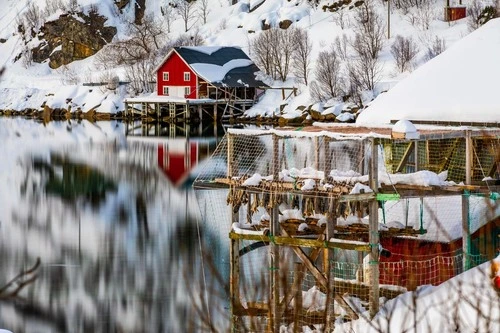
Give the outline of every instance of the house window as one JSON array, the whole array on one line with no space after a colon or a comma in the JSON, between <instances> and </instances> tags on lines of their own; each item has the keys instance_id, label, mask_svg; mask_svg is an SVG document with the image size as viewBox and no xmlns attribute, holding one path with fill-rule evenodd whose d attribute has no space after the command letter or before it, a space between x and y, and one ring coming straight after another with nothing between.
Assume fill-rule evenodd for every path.
<instances>
[{"instance_id":1,"label":"house window","mask_svg":"<svg viewBox=\"0 0 500 333\"><path fill-rule=\"evenodd\" d=\"M169 95L169 87L167 86L163 86L163 95Z\"/></svg>"},{"instance_id":2,"label":"house window","mask_svg":"<svg viewBox=\"0 0 500 333\"><path fill-rule=\"evenodd\" d=\"M184 81L190 81L190 72L184 72Z\"/></svg>"},{"instance_id":3,"label":"house window","mask_svg":"<svg viewBox=\"0 0 500 333\"><path fill-rule=\"evenodd\" d=\"M163 72L163 81L169 81L169 72Z\"/></svg>"},{"instance_id":4,"label":"house window","mask_svg":"<svg viewBox=\"0 0 500 333\"><path fill-rule=\"evenodd\" d=\"M190 87L184 87L184 95L186 96L190 95L191 91Z\"/></svg>"}]
</instances>

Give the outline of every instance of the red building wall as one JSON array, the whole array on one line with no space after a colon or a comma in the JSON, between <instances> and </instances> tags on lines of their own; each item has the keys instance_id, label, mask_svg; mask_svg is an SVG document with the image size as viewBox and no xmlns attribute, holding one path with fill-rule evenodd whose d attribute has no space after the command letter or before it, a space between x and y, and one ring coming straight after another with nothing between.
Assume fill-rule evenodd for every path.
<instances>
[{"instance_id":1,"label":"red building wall","mask_svg":"<svg viewBox=\"0 0 500 333\"><path fill-rule=\"evenodd\" d=\"M450 243L438 243L402 238L388 238L381 241L383 247L393 254L388 258L380 257L380 283L384 284L399 285L405 287L409 290L414 290L418 286L430 284L437 285L455 276L460 268L456 266L462 264L453 260L457 250L461 248L461 240Z\"/></svg>"},{"instance_id":2,"label":"red building wall","mask_svg":"<svg viewBox=\"0 0 500 333\"><path fill-rule=\"evenodd\" d=\"M157 92L159 96L163 95L163 86L176 87L183 87L190 86L191 92L186 98L197 99L197 77L193 71L189 67L176 52L172 52L171 56L163 63L157 72ZM184 81L184 72L190 72L190 81ZM163 72L169 72L169 80L164 82L163 78ZM171 92L170 95L174 95Z\"/></svg>"}]
</instances>

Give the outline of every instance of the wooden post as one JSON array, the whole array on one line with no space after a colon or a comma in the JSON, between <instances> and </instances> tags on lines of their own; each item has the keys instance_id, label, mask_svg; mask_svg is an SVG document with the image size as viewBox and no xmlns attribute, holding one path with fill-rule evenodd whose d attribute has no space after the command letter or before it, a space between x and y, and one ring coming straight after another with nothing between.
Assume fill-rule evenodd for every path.
<instances>
[{"instance_id":1,"label":"wooden post","mask_svg":"<svg viewBox=\"0 0 500 333\"><path fill-rule=\"evenodd\" d=\"M324 174L325 178L329 176L331 171L332 157L332 156L329 144L330 144L331 139L329 137L325 136L324 139L324 149L325 163Z\"/></svg>"},{"instance_id":2,"label":"wooden post","mask_svg":"<svg viewBox=\"0 0 500 333\"><path fill-rule=\"evenodd\" d=\"M319 136L318 138L317 136L313 138L314 144L314 166L315 170L319 170L319 160L320 156L319 141Z\"/></svg>"},{"instance_id":3,"label":"wooden post","mask_svg":"<svg viewBox=\"0 0 500 333\"><path fill-rule=\"evenodd\" d=\"M271 331L274 333L278 333L280 325L279 311L280 295L280 288L279 284L280 280L280 273L279 268L280 264L279 247L276 243L272 242L270 245L270 289L270 312L271 316L270 320L271 326ZM274 134L272 135L273 141L273 158L272 162L273 180L275 182L279 180L279 137ZM272 209L270 230L271 236L277 236L279 231L279 212L278 205L275 203ZM271 192L271 196L276 195Z\"/></svg>"},{"instance_id":4,"label":"wooden post","mask_svg":"<svg viewBox=\"0 0 500 333\"><path fill-rule=\"evenodd\" d=\"M200 123L202 122L202 114L203 114L202 110L202 106L200 103L197 108L198 110L198 115Z\"/></svg>"},{"instance_id":5,"label":"wooden post","mask_svg":"<svg viewBox=\"0 0 500 333\"><path fill-rule=\"evenodd\" d=\"M371 276L369 298L369 309L371 318L373 318L379 309L379 244L378 221L378 203L376 199L369 201L369 241L371 249L370 256L369 268L371 272ZM371 144L371 157L369 161L369 184L374 193L378 192L378 143L376 139L373 138L370 140Z\"/></svg>"},{"instance_id":6,"label":"wooden post","mask_svg":"<svg viewBox=\"0 0 500 333\"><path fill-rule=\"evenodd\" d=\"M335 325L335 310L334 306L335 292L335 276L331 264L334 258L333 254L333 250L326 248L323 255L325 263L324 264L326 270L324 273L327 278L327 304L325 308L326 316L326 322L325 333L329 333L334 331ZM337 208L337 200L331 198L329 203L327 224L326 229L326 240L329 241L334 235L334 230L337 223L336 206Z\"/></svg>"},{"instance_id":7,"label":"wooden post","mask_svg":"<svg viewBox=\"0 0 500 333\"><path fill-rule=\"evenodd\" d=\"M185 115L184 118L187 123L190 119L190 107L189 102L186 102L186 104L184 106Z\"/></svg>"},{"instance_id":8,"label":"wooden post","mask_svg":"<svg viewBox=\"0 0 500 333\"><path fill-rule=\"evenodd\" d=\"M302 313L302 282L304 274L303 265L299 262L294 263L294 276L293 280L292 293L295 299L295 303L293 316L294 322L294 333L298 333L302 331L299 319ZM284 305L287 306L287 304Z\"/></svg>"},{"instance_id":9,"label":"wooden post","mask_svg":"<svg viewBox=\"0 0 500 333\"><path fill-rule=\"evenodd\" d=\"M230 297L231 319L231 328L234 330L239 319L234 315L240 303L239 286L239 240L235 240L231 239L230 252ZM228 132L227 137L228 152L227 161L227 175L230 180L233 176L235 171L234 158L234 136ZM234 205L230 205L231 226L239 214L234 214Z\"/></svg>"},{"instance_id":10,"label":"wooden post","mask_svg":"<svg viewBox=\"0 0 500 333\"><path fill-rule=\"evenodd\" d=\"M418 141L415 141L414 154L414 158L415 172L419 171L419 154L418 156L419 146Z\"/></svg>"},{"instance_id":11,"label":"wooden post","mask_svg":"<svg viewBox=\"0 0 500 333\"><path fill-rule=\"evenodd\" d=\"M462 196L462 238L463 260L463 271L467 270L471 267L470 262L470 258L471 236L470 232L469 209L469 192L465 191Z\"/></svg>"},{"instance_id":12,"label":"wooden post","mask_svg":"<svg viewBox=\"0 0 500 333\"><path fill-rule=\"evenodd\" d=\"M240 307L239 279L239 240L235 239L231 239L230 242L230 296L231 320L231 331L235 331L237 328L238 318L235 314Z\"/></svg>"},{"instance_id":13,"label":"wooden post","mask_svg":"<svg viewBox=\"0 0 500 333\"><path fill-rule=\"evenodd\" d=\"M217 107L218 109L217 103L215 103L213 109L213 118L215 124L217 121Z\"/></svg>"},{"instance_id":14,"label":"wooden post","mask_svg":"<svg viewBox=\"0 0 500 333\"><path fill-rule=\"evenodd\" d=\"M471 133L468 129L465 134L466 152L466 161L465 159L466 175L465 184L467 185L471 185L472 178L473 158L473 144L471 136Z\"/></svg>"}]
</instances>

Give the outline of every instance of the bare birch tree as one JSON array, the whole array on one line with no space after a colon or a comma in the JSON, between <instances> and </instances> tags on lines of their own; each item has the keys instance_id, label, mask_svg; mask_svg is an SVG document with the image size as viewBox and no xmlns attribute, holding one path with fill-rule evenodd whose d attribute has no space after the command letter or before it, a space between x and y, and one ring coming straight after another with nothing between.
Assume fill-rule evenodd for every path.
<instances>
[{"instance_id":1,"label":"bare birch tree","mask_svg":"<svg viewBox=\"0 0 500 333\"><path fill-rule=\"evenodd\" d=\"M292 55L292 60L293 72L296 77L304 82L305 85L308 85L308 81L310 70L311 62L311 58L312 42L307 31L299 28L294 29L293 40L294 38L293 44L295 45L295 49Z\"/></svg>"},{"instance_id":2,"label":"bare birch tree","mask_svg":"<svg viewBox=\"0 0 500 333\"><path fill-rule=\"evenodd\" d=\"M167 34L171 32L171 26L172 24L175 19L175 13L174 8L170 2L168 2L168 3L160 8L162 16L163 16L166 26L167 30Z\"/></svg>"},{"instance_id":3,"label":"bare birch tree","mask_svg":"<svg viewBox=\"0 0 500 333\"><path fill-rule=\"evenodd\" d=\"M176 13L180 16L184 23L184 28L185 32L189 31L193 27L196 22L196 15L195 2L186 0L178 0L175 2L173 2L173 6L176 10Z\"/></svg>"},{"instance_id":4,"label":"bare birch tree","mask_svg":"<svg viewBox=\"0 0 500 333\"><path fill-rule=\"evenodd\" d=\"M398 35L395 40L391 47L391 53L396 61L396 65L399 71L403 72L411 70L413 60L419 51L418 47L411 37L406 38Z\"/></svg>"},{"instance_id":5,"label":"bare birch tree","mask_svg":"<svg viewBox=\"0 0 500 333\"><path fill-rule=\"evenodd\" d=\"M206 25L208 16L210 13L211 12L208 0L200 0L196 1L199 3L199 8L198 13L200 18L203 22L204 25L205 23Z\"/></svg>"},{"instance_id":6,"label":"bare birch tree","mask_svg":"<svg viewBox=\"0 0 500 333\"><path fill-rule=\"evenodd\" d=\"M342 65L341 60L333 46L328 49L319 53L314 74L315 74L315 81L311 83L311 95L316 100L325 101L331 98L337 97L343 93L344 87L342 76Z\"/></svg>"}]
</instances>

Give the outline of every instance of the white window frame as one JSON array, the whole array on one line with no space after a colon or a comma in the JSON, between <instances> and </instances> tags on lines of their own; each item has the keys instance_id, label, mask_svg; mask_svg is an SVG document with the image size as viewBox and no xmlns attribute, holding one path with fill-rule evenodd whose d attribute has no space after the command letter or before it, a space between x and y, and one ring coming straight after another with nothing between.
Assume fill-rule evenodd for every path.
<instances>
[{"instance_id":1,"label":"white window frame","mask_svg":"<svg viewBox=\"0 0 500 333\"><path fill-rule=\"evenodd\" d=\"M186 86L185 88L184 86L184 95L187 96L191 94L191 90L190 86Z\"/></svg>"},{"instance_id":2,"label":"white window frame","mask_svg":"<svg viewBox=\"0 0 500 333\"><path fill-rule=\"evenodd\" d=\"M163 95L169 95L169 86L163 86Z\"/></svg>"},{"instance_id":3,"label":"white window frame","mask_svg":"<svg viewBox=\"0 0 500 333\"><path fill-rule=\"evenodd\" d=\"M184 72L184 81L190 81L190 72Z\"/></svg>"},{"instance_id":4,"label":"white window frame","mask_svg":"<svg viewBox=\"0 0 500 333\"><path fill-rule=\"evenodd\" d=\"M169 81L169 72L163 72L163 81Z\"/></svg>"}]
</instances>

